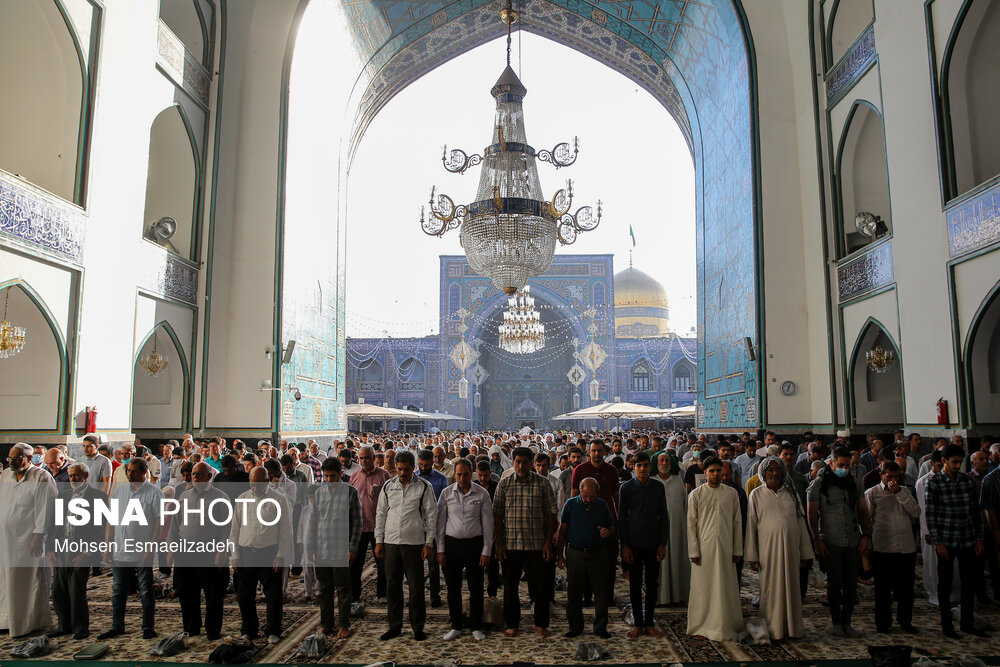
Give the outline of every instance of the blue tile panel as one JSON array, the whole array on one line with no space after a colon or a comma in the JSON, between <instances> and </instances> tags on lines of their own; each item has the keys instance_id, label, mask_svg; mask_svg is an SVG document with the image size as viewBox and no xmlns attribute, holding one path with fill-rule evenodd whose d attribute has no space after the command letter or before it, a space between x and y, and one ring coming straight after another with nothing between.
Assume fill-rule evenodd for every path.
<instances>
[{"instance_id":1,"label":"blue tile panel","mask_svg":"<svg viewBox=\"0 0 1000 667\"><path fill-rule=\"evenodd\" d=\"M863 33L850 50L837 65L826 82L827 106L831 105L837 100L866 72L877 56L875 45L874 25L872 25Z\"/></svg>"},{"instance_id":2,"label":"blue tile panel","mask_svg":"<svg viewBox=\"0 0 1000 667\"><path fill-rule=\"evenodd\" d=\"M76 263L81 262L86 226L86 215L76 206L29 185L12 176L0 171L0 238L27 245L32 249Z\"/></svg>"},{"instance_id":3,"label":"blue tile panel","mask_svg":"<svg viewBox=\"0 0 1000 667\"><path fill-rule=\"evenodd\" d=\"M863 295L893 282L894 278L891 241L886 241L878 245L869 248L859 257L846 262L838 267L838 281L839 301L843 302Z\"/></svg>"},{"instance_id":4,"label":"blue tile panel","mask_svg":"<svg viewBox=\"0 0 1000 667\"><path fill-rule=\"evenodd\" d=\"M285 221L283 242L282 309L281 345L286 345L289 340L296 340L296 346L290 362L280 366L281 386L287 389L280 394L281 407L276 430L287 432L328 432L346 429L347 425L344 404L344 356L345 352L343 222L315 224L313 219L290 216ZM303 399L296 401L288 387L298 387Z\"/></svg>"},{"instance_id":5,"label":"blue tile panel","mask_svg":"<svg viewBox=\"0 0 1000 667\"><path fill-rule=\"evenodd\" d=\"M1000 241L1000 179L989 187L970 198L949 207L946 213L950 256L955 257L991 244Z\"/></svg>"}]
</instances>

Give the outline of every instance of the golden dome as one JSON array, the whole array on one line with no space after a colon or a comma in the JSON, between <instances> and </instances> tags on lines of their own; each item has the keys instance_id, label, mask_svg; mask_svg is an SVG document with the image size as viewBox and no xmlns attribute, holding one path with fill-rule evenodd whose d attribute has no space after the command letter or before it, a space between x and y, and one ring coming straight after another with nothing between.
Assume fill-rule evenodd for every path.
<instances>
[{"instance_id":1,"label":"golden dome","mask_svg":"<svg viewBox=\"0 0 1000 667\"><path fill-rule=\"evenodd\" d=\"M615 311L615 322L616 336L623 338L637 338L665 336L669 329L669 305L665 288L657 281L647 274L630 266L614 275Z\"/></svg>"}]
</instances>

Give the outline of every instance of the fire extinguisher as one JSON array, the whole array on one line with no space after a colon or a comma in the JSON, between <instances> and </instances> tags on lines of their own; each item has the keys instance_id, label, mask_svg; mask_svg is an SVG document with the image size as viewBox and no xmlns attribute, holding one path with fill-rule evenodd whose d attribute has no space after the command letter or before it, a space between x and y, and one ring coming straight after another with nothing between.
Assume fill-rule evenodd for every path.
<instances>
[{"instance_id":1,"label":"fire extinguisher","mask_svg":"<svg viewBox=\"0 0 1000 667\"><path fill-rule=\"evenodd\" d=\"M937 423L946 427L949 425L948 402L945 398L942 397L938 399L936 404L937 408Z\"/></svg>"},{"instance_id":2,"label":"fire extinguisher","mask_svg":"<svg viewBox=\"0 0 1000 667\"><path fill-rule=\"evenodd\" d=\"M86 432L89 434L93 434L97 432L97 411L96 406L91 407L87 405L86 410Z\"/></svg>"}]
</instances>

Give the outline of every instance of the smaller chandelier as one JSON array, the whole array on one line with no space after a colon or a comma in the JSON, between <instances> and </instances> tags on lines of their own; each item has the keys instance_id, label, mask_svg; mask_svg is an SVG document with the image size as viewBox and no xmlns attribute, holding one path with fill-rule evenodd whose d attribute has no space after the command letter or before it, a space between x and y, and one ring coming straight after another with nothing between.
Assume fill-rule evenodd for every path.
<instances>
[{"instance_id":1,"label":"smaller chandelier","mask_svg":"<svg viewBox=\"0 0 1000 667\"><path fill-rule=\"evenodd\" d=\"M508 310L504 311L503 316L504 321L499 328L499 345L503 350L517 354L530 354L541 350L545 345L544 326L540 321L540 314L534 309L534 300L530 295L530 288L526 284L515 296L508 299Z\"/></svg>"},{"instance_id":2,"label":"smaller chandelier","mask_svg":"<svg viewBox=\"0 0 1000 667\"><path fill-rule=\"evenodd\" d=\"M140 367L146 371L148 375L155 377L169 366L169 360L167 356L158 352L156 341L156 334L154 334L154 347L152 351L140 358L139 363Z\"/></svg>"},{"instance_id":3,"label":"smaller chandelier","mask_svg":"<svg viewBox=\"0 0 1000 667\"><path fill-rule=\"evenodd\" d=\"M896 359L893 351L884 349L879 345L877 345L866 353L866 360L867 366L873 373L882 374L888 371L894 364Z\"/></svg>"},{"instance_id":4,"label":"smaller chandelier","mask_svg":"<svg viewBox=\"0 0 1000 667\"><path fill-rule=\"evenodd\" d=\"M9 298L10 288L8 287L5 294L4 314L1 322L0 320L0 359L10 358L19 353L23 348L25 340L26 332L23 327L15 326L10 323L7 318L7 305Z\"/></svg>"}]
</instances>

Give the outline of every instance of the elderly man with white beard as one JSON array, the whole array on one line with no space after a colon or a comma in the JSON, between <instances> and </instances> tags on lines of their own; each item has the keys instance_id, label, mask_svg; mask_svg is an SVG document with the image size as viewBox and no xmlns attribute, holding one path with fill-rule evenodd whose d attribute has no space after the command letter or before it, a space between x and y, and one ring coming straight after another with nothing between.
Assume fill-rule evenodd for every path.
<instances>
[{"instance_id":1,"label":"elderly man with white beard","mask_svg":"<svg viewBox=\"0 0 1000 667\"><path fill-rule=\"evenodd\" d=\"M31 465L33 449L25 443L17 443L11 447L8 456L9 467L0 476L0 629L7 629L12 637L19 637L51 625L51 616L49 605L49 566L44 557L44 537L57 487L50 474L43 469Z\"/></svg>"}]
</instances>

